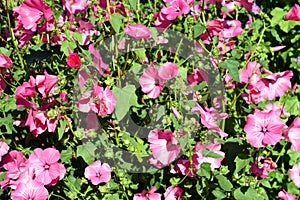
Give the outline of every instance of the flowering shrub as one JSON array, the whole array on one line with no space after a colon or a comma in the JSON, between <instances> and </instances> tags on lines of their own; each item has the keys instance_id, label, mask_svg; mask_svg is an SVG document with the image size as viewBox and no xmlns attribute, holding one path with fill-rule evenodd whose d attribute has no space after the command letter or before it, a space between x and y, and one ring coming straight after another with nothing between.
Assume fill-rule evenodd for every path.
<instances>
[{"instance_id":1,"label":"flowering shrub","mask_svg":"<svg viewBox=\"0 0 300 200\"><path fill-rule=\"evenodd\" d=\"M300 88L298 84L300 71L300 4L295 1L211 0L163 0L159 1L131 0L116 1L94 0L30 0L14 1L6 0L0 2L0 112L0 198L17 200L72 199L132 199L136 200L231 199L297 199L300 195Z\"/></svg>"}]
</instances>

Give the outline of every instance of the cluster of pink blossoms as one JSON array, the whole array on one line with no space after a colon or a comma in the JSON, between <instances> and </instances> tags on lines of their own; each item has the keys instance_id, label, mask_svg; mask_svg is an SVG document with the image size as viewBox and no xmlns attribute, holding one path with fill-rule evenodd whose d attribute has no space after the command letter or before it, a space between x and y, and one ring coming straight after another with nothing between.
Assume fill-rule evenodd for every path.
<instances>
[{"instance_id":1,"label":"cluster of pink blossoms","mask_svg":"<svg viewBox=\"0 0 300 200\"><path fill-rule=\"evenodd\" d=\"M20 86L17 87L15 95L16 101L16 107L20 109L22 107L30 109L28 116L26 121L18 120L15 123L15 125L20 126L28 126L32 134L36 137L46 131L50 132L54 132L56 129L58 120L65 119L65 116L60 113L51 114L50 109L59 103L62 103L64 103L68 98L65 92L60 92L58 94L61 102L58 102L53 96L55 93L55 86L58 81L58 77L53 75L49 75L45 70L43 75L37 75L36 78L30 76L30 82L25 82ZM38 94L36 91L37 90L44 100L48 100L39 107L34 101Z\"/></svg>"},{"instance_id":2,"label":"cluster of pink blossoms","mask_svg":"<svg viewBox=\"0 0 300 200\"><path fill-rule=\"evenodd\" d=\"M149 191L144 190L140 193L138 193L134 194L133 200L161 200L161 194L159 193L155 193L156 189L156 187L154 186L152 186ZM167 200L182 200L181 195L183 191L179 186L174 186L176 187L169 186L166 190L164 194L164 199Z\"/></svg>"},{"instance_id":3,"label":"cluster of pink blossoms","mask_svg":"<svg viewBox=\"0 0 300 200\"><path fill-rule=\"evenodd\" d=\"M2 141L0 141L0 163L3 168L6 172L5 178L0 184L2 190L9 186L13 190L10 197L14 200L26 200L33 199L46 200L48 197L48 191L45 187L54 186L58 181L62 180L66 172L65 168L62 164L58 162L60 158L60 154L59 151L53 148L48 148L43 150L39 148L34 149L34 151L30 154L28 160L21 152L14 150L8 152L8 146ZM1 173L3 172L1 168Z\"/></svg>"}]
</instances>

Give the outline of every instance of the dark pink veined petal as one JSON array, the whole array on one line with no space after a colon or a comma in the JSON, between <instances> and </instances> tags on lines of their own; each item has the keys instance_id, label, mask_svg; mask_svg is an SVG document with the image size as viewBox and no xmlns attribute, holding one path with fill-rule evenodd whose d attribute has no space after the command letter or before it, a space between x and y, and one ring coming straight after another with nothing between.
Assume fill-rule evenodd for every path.
<instances>
[{"instance_id":1,"label":"dark pink veined petal","mask_svg":"<svg viewBox=\"0 0 300 200\"><path fill-rule=\"evenodd\" d=\"M300 6L298 4L294 4L294 7L286 14L285 19L289 20L293 20L300 21Z\"/></svg>"}]
</instances>

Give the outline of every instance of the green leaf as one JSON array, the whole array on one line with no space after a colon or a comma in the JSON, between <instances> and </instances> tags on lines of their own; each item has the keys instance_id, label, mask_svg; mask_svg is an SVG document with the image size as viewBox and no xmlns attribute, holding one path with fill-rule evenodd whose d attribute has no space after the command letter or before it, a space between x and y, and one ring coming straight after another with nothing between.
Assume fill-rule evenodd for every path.
<instances>
[{"instance_id":1,"label":"green leaf","mask_svg":"<svg viewBox=\"0 0 300 200\"><path fill-rule=\"evenodd\" d=\"M206 28L205 26L201 24L198 24L194 26L194 38L197 38L201 34L205 32Z\"/></svg>"},{"instance_id":2,"label":"green leaf","mask_svg":"<svg viewBox=\"0 0 300 200\"><path fill-rule=\"evenodd\" d=\"M251 160L251 158L243 159L242 159L238 157L236 157L234 161L236 164L236 168L234 172L234 174L237 174L238 173L247 166L248 166Z\"/></svg>"},{"instance_id":3,"label":"green leaf","mask_svg":"<svg viewBox=\"0 0 300 200\"><path fill-rule=\"evenodd\" d=\"M234 198L237 200L246 200L245 196L241 190L241 188L239 188L235 190L234 193Z\"/></svg>"},{"instance_id":4,"label":"green leaf","mask_svg":"<svg viewBox=\"0 0 300 200\"><path fill-rule=\"evenodd\" d=\"M137 102L137 98L135 92L136 89L134 85L128 85L123 88L115 87L114 87L112 91L115 96L117 100L117 103L115 109L115 114L118 120L122 120L126 114L129 110L130 106L134 106L138 105Z\"/></svg>"},{"instance_id":5,"label":"green leaf","mask_svg":"<svg viewBox=\"0 0 300 200\"><path fill-rule=\"evenodd\" d=\"M129 0L130 5L133 10L136 10L137 4L137 0Z\"/></svg>"},{"instance_id":6,"label":"green leaf","mask_svg":"<svg viewBox=\"0 0 300 200\"><path fill-rule=\"evenodd\" d=\"M203 149L202 154L205 156L213 158L223 158L223 156L221 155L208 150L209 149Z\"/></svg>"},{"instance_id":7,"label":"green leaf","mask_svg":"<svg viewBox=\"0 0 300 200\"><path fill-rule=\"evenodd\" d=\"M142 48L137 48L139 49L135 49L134 51L138 58L142 59L143 60L147 59L146 58L146 49Z\"/></svg>"},{"instance_id":8,"label":"green leaf","mask_svg":"<svg viewBox=\"0 0 300 200\"><path fill-rule=\"evenodd\" d=\"M77 40L80 44L83 42L82 37L82 33L80 32L74 32L72 35L73 38Z\"/></svg>"},{"instance_id":9,"label":"green leaf","mask_svg":"<svg viewBox=\"0 0 300 200\"><path fill-rule=\"evenodd\" d=\"M84 161L88 164L91 164L95 159L95 153L94 153L96 149L96 147L93 143L89 142L86 143L78 146L77 147L76 153L78 157L82 157Z\"/></svg>"},{"instance_id":10,"label":"green leaf","mask_svg":"<svg viewBox=\"0 0 300 200\"><path fill-rule=\"evenodd\" d=\"M207 177L205 178L210 179L211 175L211 164L209 163L205 163L205 162L201 164L199 170L197 171L197 175L204 177Z\"/></svg>"},{"instance_id":11,"label":"green leaf","mask_svg":"<svg viewBox=\"0 0 300 200\"><path fill-rule=\"evenodd\" d=\"M220 66L220 67L228 69L229 73L233 79L235 81L239 82L239 69L238 71L239 62L235 60L226 60L224 61L219 64Z\"/></svg>"},{"instance_id":12,"label":"green leaf","mask_svg":"<svg viewBox=\"0 0 300 200\"><path fill-rule=\"evenodd\" d=\"M287 21L281 21L279 24L281 30L287 33L291 30L295 28L294 27L297 25L300 25L300 21L289 20Z\"/></svg>"},{"instance_id":13,"label":"green leaf","mask_svg":"<svg viewBox=\"0 0 300 200\"><path fill-rule=\"evenodd\" d=\"M271 33L274 38L275 36L275 39L281 43L282 43L282 41L280 37L275 28L273 28L272 30L271 28Z\"/></svg>"},{"instance_id":14,"label":"green leaf","mask_svg":"<svg viewBox=\"0 0 300 200\"><path fill-rule=\"evenodd\" d=\"M290 149L287 151L287 155L288 154L290 158L289 161L289 165L292 166L300 162L300 152L298 151L294 151Z\"/></svg>"},{"instance_id":15,"label":"green leaf","mask_svg":"<svg viewBox=\"0 0 300 200\"><path fill-rule=\"evenodd\" d=\"M111 14L111 19L109 21L116 33L119 33L120 28L122 23L122 19L125 18L120 14L116 12L116 13Z\"/></svg>"},{"instance_id":16,"label":"green leaf","mask_svg":"<svg viewBox=\"0 0 300 200\"><path fill-rule=\"evenodd\" d=\"M73 151L71 147L69 147L65 150L62 150L60 156L61 154L61 159L62 163L70 163L70 161L73 155Z\"/></svg>"},{"instance_id":17,"label":"green leaf","mask_svg":"<svg viewBox=\"0 0 300 200\"><path fill-rule=\"evenodd\" d=\"M5 117L7 118L0 118L0 127L3 126L6 128L6 133L8 134L12 134L14 130L15 133L16 131L13 124L15 120L13 118L11 115L12 114L9 114ZM0 133L0 134L1 135L3 132Z\"/></svg>"},{"instance_id":18,"label":"green leaf","mask_svg":"<svg viewBox=\"0 0 300 200\"><path fill-rule=\"evenodd\" d=\"M1 53L9 57L11 55L11 51L3 47L0 47L0 53Z\"/></svg>"},{"instance_id":19,"label":"green leaf","mask_svg":"<svg viewBox=\"0 0 300 200\"><path fill-rule=\"evenodd\" d=\"M296 116L300 115L300 103L297 97L298 96L291 96L293 97L288 97L286 100L285 107L287 112L291 114L291 115L295 115Z\"/></svg>"},{"instance_id":20,"label":"green leaf","mask_svg":"<svg viewBox=\"0 0 300 200\"><path fill-rule=\"evenodd\" d=\"M62 42L61 48L60 50L67 56L69 56L69 53L68 48L70 48L73 52L74 50L77 46L75 42L74 41L70 41L66 40Z\"/></svg>"},{"instance_id":21,"label":"green leaf","mask_svg":"<svg viewBox=\"0 0 300 200\"><path fill-rule=\"evenodd\" d=\"M212 191L213 195L218 199L222 199L226 198L226 195L221 191L217 189L216 189Z\"/></svg>"},{"instance_id":22,"label":"green leaf","mask_svg":"<svg viewBox=\"0 0 300 200\"><path fill-rule=\"evenodd\" d=\"M63 137L67 123L67 120L59 120L59 124L60 124L58 128L58 140L61 140L62 136Z\"/></svg>"},{"instance_id":23,"label":"green leaf","mask_svg":"<svg viewBox=\"0 0 300 200\"><path fill-rule=\"evenodd\" d=\"M226 191L232 191L230 190L234 187L233 186L231 183L225 176L221 175L217 175L216 177L218 180L218 182L221 188Z\"/></svg>"},{"instance_id":24,"label":"green leaf","mask_svg":"<svg viewBox=\"0 0 300 200\"><path fill-rule=\"evenodd\" d=\"M286 14L286 12L281 8L275 7L277 8L275 8L271 11L271 15L273 16L271 20L271 26L275 26L276 25L283 20L283 18Z\"/></svg>"}]
</instances>

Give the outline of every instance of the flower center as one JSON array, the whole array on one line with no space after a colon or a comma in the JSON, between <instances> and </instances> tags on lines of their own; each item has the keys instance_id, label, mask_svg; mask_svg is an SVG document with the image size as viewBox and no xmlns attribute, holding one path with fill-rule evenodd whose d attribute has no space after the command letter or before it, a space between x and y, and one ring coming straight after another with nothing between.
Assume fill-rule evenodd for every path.
<instances>
[{"instance_id":1,"label":"flower center","mask_svg":"<svg viewBox=\"0 0 300 200\"><path fill-rule=\"evenodd\" d=\"M261 130L262 133L266 134L268 131L264 126Z\"/></svg>"}]
</instances>

